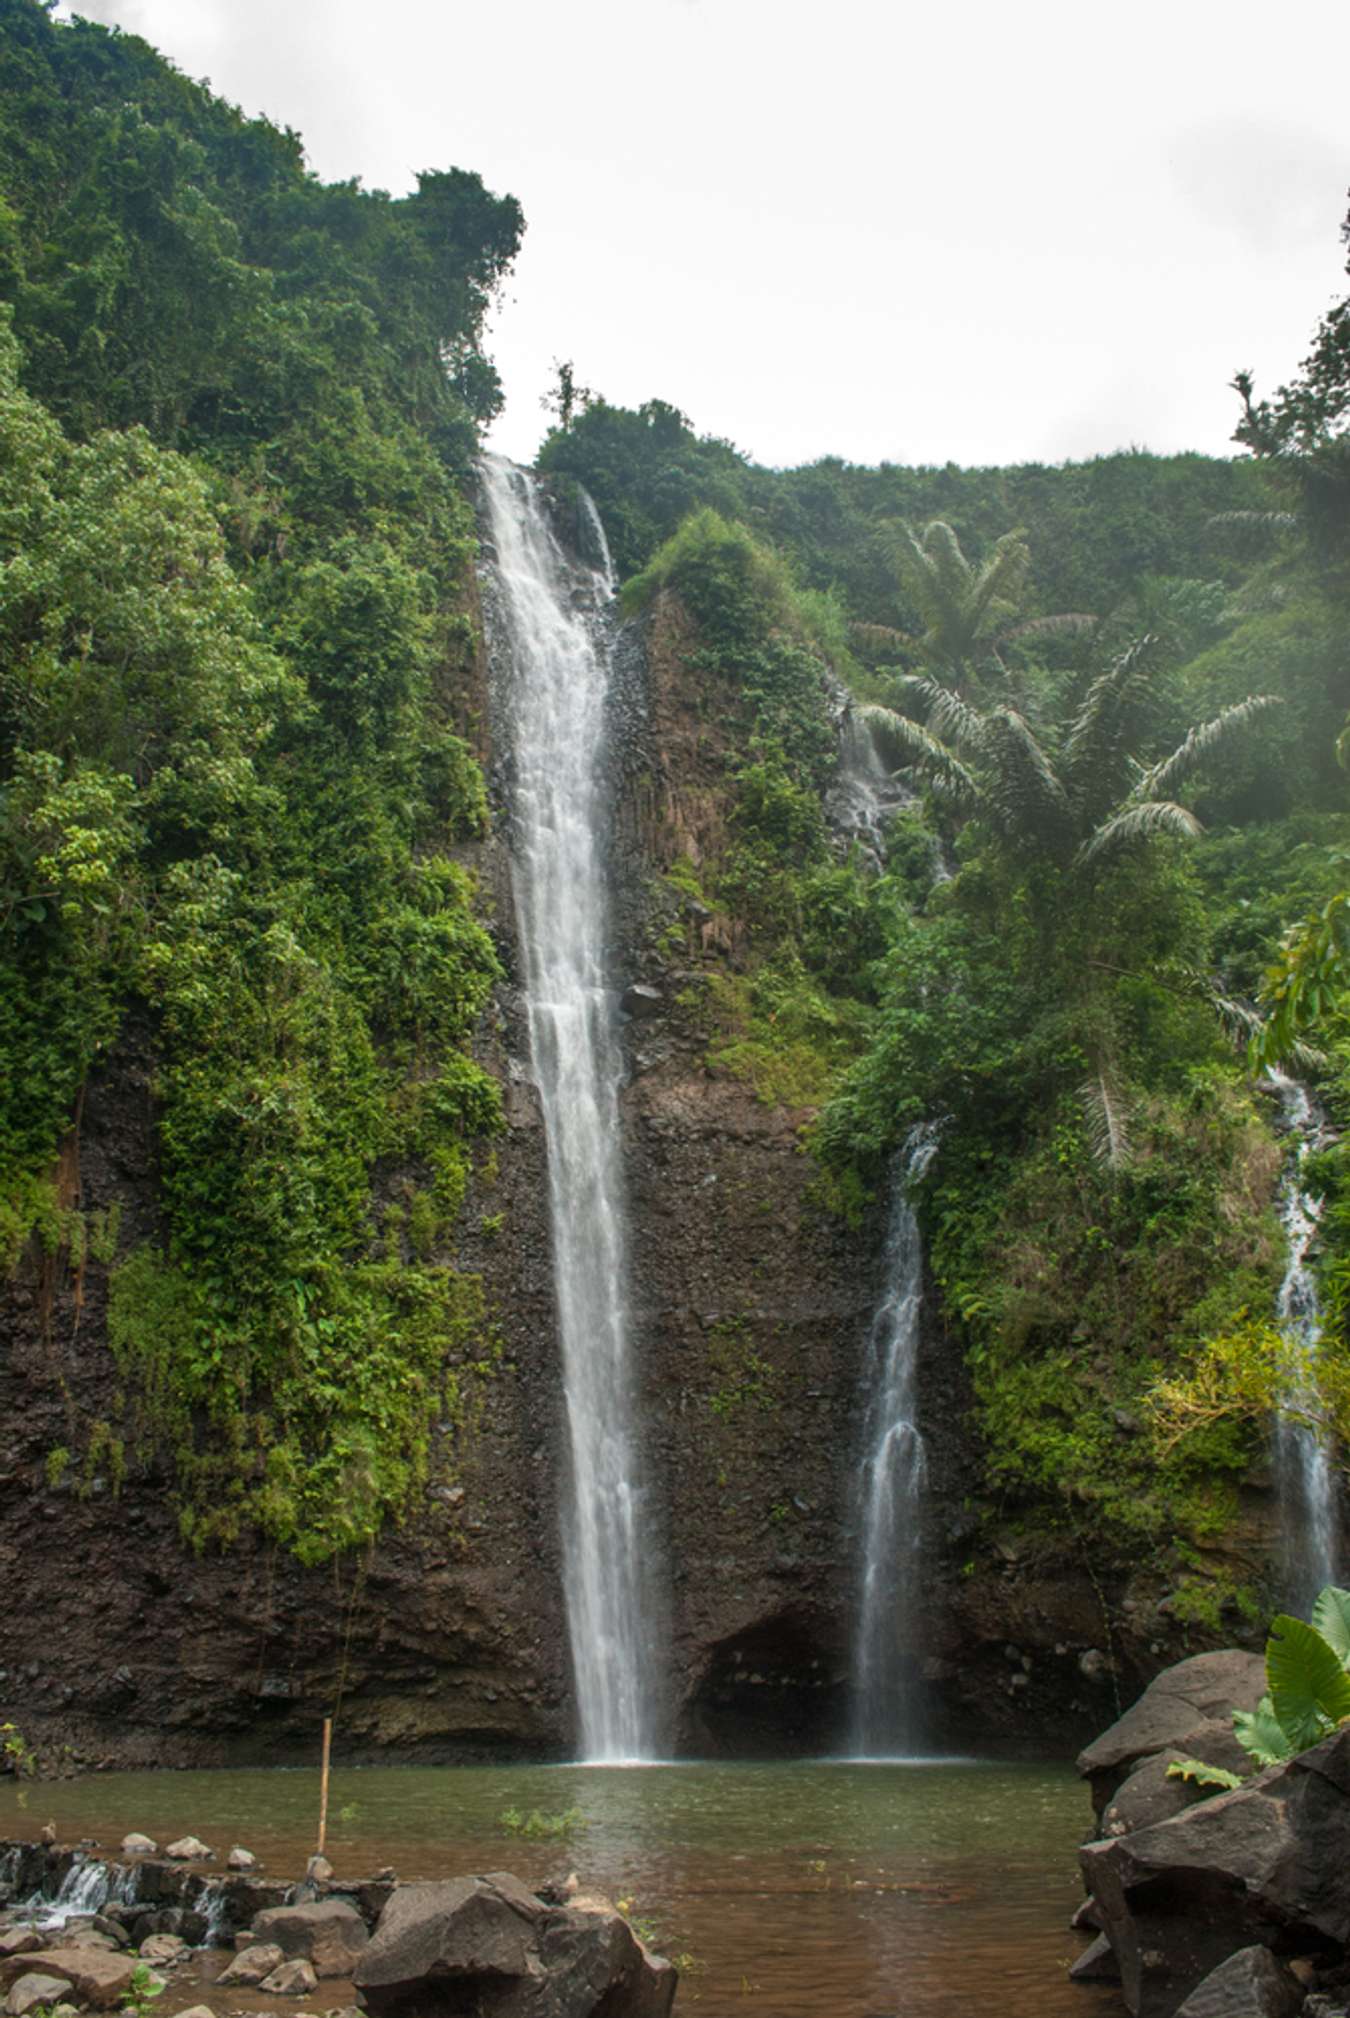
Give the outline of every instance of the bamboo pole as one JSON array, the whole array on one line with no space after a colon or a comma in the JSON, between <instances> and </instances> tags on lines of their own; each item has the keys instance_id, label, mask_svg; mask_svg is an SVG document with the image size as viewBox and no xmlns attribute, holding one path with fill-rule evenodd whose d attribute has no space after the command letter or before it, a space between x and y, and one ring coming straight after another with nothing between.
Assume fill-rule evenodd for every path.
<instances>
[{"instance_id":1,"label":"bamboo pole","mask_svg":"<svg viewBox=\"0 0 1350 2018\"><path fill-rule=\"evenodd\" d=\"M325 1718L323 1726L320 1811L318 1833L317 1854L321 1856L325 1853L329 1787L332 1722L331 1718Z\"/></svg>"}]
</instances>

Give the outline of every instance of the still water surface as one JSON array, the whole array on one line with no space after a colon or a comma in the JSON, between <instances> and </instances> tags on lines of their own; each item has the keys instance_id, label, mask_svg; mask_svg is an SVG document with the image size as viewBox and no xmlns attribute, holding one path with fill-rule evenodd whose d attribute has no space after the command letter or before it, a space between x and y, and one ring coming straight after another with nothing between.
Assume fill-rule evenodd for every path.
<instances>
[{"instance_id":1,"label":"still water surface","mask_svg":"<svg viewBox=\"0 0 1350 2018\"><path fill-rule=\"evenodd\" d=\"M1067 1768L978 1763L794 1764L338 1769L330 1796L329 1851L340 1881L392 1865L403 1880L509 1868L529 1883L576 1869L585 1885L629 1902L670 1956L689 1955L675 2008L689 2018L1098 2018L1120 2010L1115 1994L1070 1986L1064 1971L1083 1945L1066 1924L1081 1895L1074 1853L1089 1814L1085 1792ZM271 1874L298 1874L313 1843L318 1775L296 1770L101 1775L66 1783L0 1787L0 1834L33 1835L50 1818L64 1841L92 1835L113 1852L126 1830L143 1829L162 1844L190 1828L223 1854L236 1841L255 1850ZM530 1840L502 1821L504 1813L559 1815L573 1809L582 1815L562 1841Z\"/></svg>"}]
</instances>

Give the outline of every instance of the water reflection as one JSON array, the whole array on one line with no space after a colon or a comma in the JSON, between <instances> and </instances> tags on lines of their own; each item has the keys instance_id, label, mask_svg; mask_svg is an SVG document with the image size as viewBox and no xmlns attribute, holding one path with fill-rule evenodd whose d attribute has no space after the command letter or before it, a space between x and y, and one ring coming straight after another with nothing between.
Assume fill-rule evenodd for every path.
<instances>
[{"instance_id":1,"label":"water reflection","mask_svg":"<svg viewBox=\"0 0 1350 2018\"><path fill-rule=\"evenodd\" d=\"M330 1852L341 1877L392 1865L405 1880L506 1868L535 1883L572 1869L655 1923L667 1952L693 1955L676 2008L699 2018L960 2018L987 2008L1006 2018L1102 2018L1119 2007L1110 1991L1073 1988L1064 1971L1082 1944L1066 1928L1079 1895L1075 1853L1089 1810L1068 1769L962 1762L915 1765L825 1761L809 1765L481 1768L336 1770L330 1805ZM50 1815L64 1839L91 1834L114 1846L134 1826L164 1841L190 1827L223 1853L236 1840L257 1851L273 1874L302 1868L317 1811L316 1774L256 1771L103 1776L31 1789L23 1810L11 1785L0 1790L0 1833L33 1834ZM543 1829L572 1809L583 1817L557 1838L519 1833L501 1819L509 1812Z\"/></svg>"}]
</instances>

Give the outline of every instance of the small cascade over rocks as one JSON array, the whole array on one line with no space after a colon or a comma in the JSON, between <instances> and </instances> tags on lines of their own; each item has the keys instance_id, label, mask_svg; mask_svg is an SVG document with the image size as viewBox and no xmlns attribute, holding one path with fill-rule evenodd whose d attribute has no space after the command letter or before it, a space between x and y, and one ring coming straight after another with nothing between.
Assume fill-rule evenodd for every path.
<instances>
[{"instance_id":1,"label":"small cascade over rocks","mask_svg":"<svg viewBox=\"0 0 1350 2018\"><path fill-rule=\"evenodd\" d=\"M854 1653L852 1752L859 1758L901 1756L922 1750L915 1630L926 1474L926 1445L917 1425L917 1368L923 1288L923 1248L910 1191L928 1169L937 1146L936 1127L923 1123L910 1132L897 1161L891 1220L885 1252L885 1286L868 1334L864 1377L866 1389L860 1493L860 1602Z\"/></svg>"},{"instance_id":2,"label":"small cascade over rocks","mask_svg":"<svg viewBox=\"0 0 1350 2018\"><path fill-rule=\"evenodd\" d=\"M1327 1140L1327 1123L1305 1086L1274 1070L1268 1074L1279 1098L1291 1145L1279 1191L1279 1210L1288 1248L1288 1263L1277 1300L1277 1319L1284 1334L1300 1349L1295 1390L1287 1399L1298 1404L1302 1420L1281 1415L1274 1431L1273 1460L1282 1518L1281 1590L1284 1601L1303 1614L1324 1585L1337 1582L1341 1548L1335 1469L1329 1425L1325 1425L1319 1394L1318 1367L1321 1339L1321 1320L1316 1281L1307 1259L1316 1236L1323 1200L1306 1191L1304 1177L1306 1158Z\"/></svg>"},{"instance_id":3,"label":"small cascade over rocks","mask_svg":"<svg viewBox=\"0 0 1350 2018\"><path fill-rule=\"evenodd\" d=\"M834 829L860 844L865 857L879 869L884 863L885 826L897 809L914 802L915 794L884 760L867 710L854 706L846 696L838 717L839 761L837 777L829 796L827 810Z\"/></svg>"},{"instance_id":4,"label":"small cascade over rocks","mask_svg":"<svg viewBox=\"0 0 1350 2018\"><path fill-rule=\"evenodd\" d=\"M616 1001L605 967L608 915L604 844L610 809L605 784L612 662L608 615L614 588L602 527L590 502L586 521L595 567L565 555L550 523L545 494L533 475L493 456L480 465L494 559L485 604L512 765L512 874L533 1066L547 1142L554 1267L570 1462L563 1517L565 1599L584 1759L597 1764L650 1759L655 1739L650 1549L634 1420L626 1220L618 1109L621 1070Z\"/></svg>"}]
</instances>

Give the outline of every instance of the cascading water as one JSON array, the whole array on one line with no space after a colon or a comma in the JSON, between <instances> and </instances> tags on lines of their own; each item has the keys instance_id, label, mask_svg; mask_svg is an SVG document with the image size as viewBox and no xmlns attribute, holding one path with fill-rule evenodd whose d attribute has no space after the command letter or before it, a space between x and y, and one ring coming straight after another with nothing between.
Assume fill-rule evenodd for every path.
<instances>
[{"instance_id":1,"label":"cascading water","mask_svg":"<svg viewBox=\"0 0 1350 2018\"><path fill-rule=\"evenodd\" d=\"M1274 1434L1273 1459L1282 1517L1283 1549L1282 1582L1285 1602L1304 1611L1324 1584L1337 1581L1339 1541L1335 1478L1330 1433L1323 1420L1318 1378L1321 1325L1316 1280L1307 1262L1323 1203L1303 1188L1306 1156L1325 1139L1325 1122L1304 1086L1275 1071L1269 1075L1277 1091L1293 1147L1280 1187L1279 1208L1288 1246L1288 1263L1276 1303L1279 1327L1297 1348L1297 1364L1289 1401L1298 1405L1299 1417L1278 1416Z\"/></svg>"},{"instance_id":2,"label":"cascading water","mask_svg":"<svg viewBox=\"0 0 1350 2018\"><path fill-rule=\"evenodd\" d=\"M837 780L830 795L828 810L833 826L859 843L866 858L879 868L884 864L885 827L891 815L901 807L914 801L914 793L887 763L878 747L868 712L853 705L845 689L838 688L840 711L838 716L839 758Z\"/></svg>"},{"instance_id":3,"label":"cascading water","mask_svg":"<svg viewBox=\"0 0 1350 2018\"><path fill-rule=\"evenodd\" d=\"M595 1763L650 1758L655 1740L643 1496L635 1440L618 1100L621 1070L614 1003L605 977L606 901L602 832L607 812L603 775L611 665L605 614L614 590L598 518L591 516L604 564L597 570L568 560L552 532L539 486L529 474L498 458L484 459L482 477L495 561L489 616L496 662L504 678L514 773L513 879L533 1065L547 1141L555 1279L570 1456L570 1477L563 1519L565 1595L584 1758Z\"/></svg>"},{"instance_id":4,"label":"cascading water","mask_svg":"<svg viewBox=\"0 0 1350 2018\"><path fill-rule=\"evenodd\" d=\"M895 761L897 753L884 747L884 732L878 733L878 718L885 712L857 702L840 682L830 681L839 738L838 771L825 806L832 827L860 849L865 864L878 873L885 867L887 827L894 814L915 802L916 795ZM933 883L946 882L952 876L937 835L931 836Z\"/></svg>"},{"instance_id":5,"label":"cascading water","mask_svg":"<svg viewBox=\"0 0 1350 2018\"><path fill-rule=\"evenodd\" d=\"M923 1245L910 1194L927 1169L936 1148L936 1131L927 1123L911 1131L898 1160L891 1222L885 1252L885 1289L869 1330L865 1374L866 1390L861 1481L861 1588L853 1671L854 1708L852 1746L855 1757L868 1758L914 1754L921 1744L915 1651L915 1614L926 1469L925 1443L917 1426L917 1365L923 1285Z\"/></svg>"}]
</instances>

